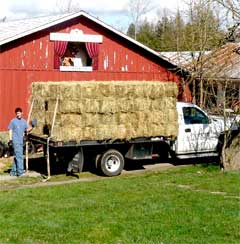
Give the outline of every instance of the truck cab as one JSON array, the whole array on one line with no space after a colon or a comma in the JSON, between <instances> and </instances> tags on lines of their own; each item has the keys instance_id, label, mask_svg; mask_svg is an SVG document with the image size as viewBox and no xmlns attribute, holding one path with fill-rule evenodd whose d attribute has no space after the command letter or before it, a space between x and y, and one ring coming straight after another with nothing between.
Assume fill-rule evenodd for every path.
<instances>
[{"instance_id":1,"label":"truck cab","mask_svg":"<svg viewBox=\"0 0 240 244\"><path fill-rule=\"evenodd\" d=\"M220 141L219 140L220 136L224 133L225 130L223 120L214 119L209 116L199 107L191 103L177 102L178 124L179 128L178 132L178 136L172 147L176 157L181 159L186 158L196 157L217 156L219 152Z\"/></svg>"}]
</instances>

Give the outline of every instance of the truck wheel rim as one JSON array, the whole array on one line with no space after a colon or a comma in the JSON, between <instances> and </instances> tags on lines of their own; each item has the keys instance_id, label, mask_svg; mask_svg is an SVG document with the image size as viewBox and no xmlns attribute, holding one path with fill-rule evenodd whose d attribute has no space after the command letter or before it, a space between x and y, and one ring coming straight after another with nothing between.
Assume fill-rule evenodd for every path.
<instances>
[{"instance_id":1,"label":"truck wheel rim","mask_svg":"<svg viewBox=\"0 0 240 244\"><path fill-rule=\"evenodd\" d=\"M118 170L120 166L121 165L120 160L118 157L114 156L110 155L112 156L107 157L105 161L105 163L106 167L109 172L114 172Z\"/></svg>"}]
</instances>

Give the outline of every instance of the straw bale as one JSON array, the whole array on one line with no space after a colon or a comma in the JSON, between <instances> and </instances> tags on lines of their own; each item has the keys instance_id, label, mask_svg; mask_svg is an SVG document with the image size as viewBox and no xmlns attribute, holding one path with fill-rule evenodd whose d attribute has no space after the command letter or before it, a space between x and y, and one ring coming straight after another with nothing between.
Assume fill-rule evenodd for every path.
<instances>
[{"instance_id":1,"label":"straw bale","mask_svg":"<svg viewBox=\"0 0 240 244\"><path fill-rule=\"evenodd\" d=\"M143 86L140 84L139 86L139 83L136 83L134 87L135 87L135 97L138 98L149 98L150 96L151 91L148 89L147 89Z\"/></svg>"},{"instance_id":2,"label":"straw bale","mask_svg":"<svg viewBox=\"0 0 240 244\"><path fill-rule=\"evenodd\" d=\"M162 124L153 124L151 127L151 136L155 137L154 136L164 135L166 134L165 130L165 126Z\"/></svg>"},{"instance_id":3,"label":"straw bale","mask_svg":"<svg viewBox=\"0 0 240 244\"><path fill-rule=\"evenodd\" d=\"M160 98L159 99L155 99L153 100L152 98L151 103L151 110L154 111L160 111L164 109L165 107L166 109L166 104L164 99Z\"/></svg>"},{"instance_id":4,"label":"straw bale","mask_svg":"<svg viewBox=\"0 0 240 244\"><path fill-rule=\"evenodd\" d=\"M126 98L124 99L125 98L121 98L116 101L115 99L116 102L116 106L117 106L116 112L132 112L136 111L137 101L138 103L138 101L131 99Z\"/></svg>"},{"instance_id":5,"label":"straw bale","mask_svg":"<svg viewBox=\"0 0 240 244\"><path fill-rule=\"evenodd\" d=\"M165 134L169 135L170 136L175 137L177 133L178 129L177 130L176 124L172 123L169 123L167 127L166 125L164 128L165 130Z\"/></svg>"},{"instance_id":6,"label":"straw bale","mask_svg":"<svg viewBox=\"0 0 240 244\"><path fill-rule=\"evenodd\" d=\"M162 84L158 84L151 86L149 97L153 99L158 98L156 97L160 98L164 96L165 96L166 91L165 90L165 85L161 83Z\"/></svg>"},{"instance_id":7,"label":"straw bale","mask_svg":"<svg viewBox=\"0 0 240 244\"><path fill-rule=\"evenodd\" d=\"M57 86L53 83L55 82L45 83L47 82L41 82L38 84L33 84L34 88L33 86L33 93L32 91L33 96L37 96L38 98L38 96L47 98L51 98L53 94L58 94L59 92L59 86Z\"/></svg>"},{"instance_id":8,"label":"straw bale","mask_svg":"<svg viewBox=\"0 0 240 244\"><path fill-rule=\"evenodd\" d=\"M108 113L112 114L117 112L118 110L116 98L115 100L113 99L100 99L102 100L98 100L99 108L99 110L98 111L94 110L97 112L103 114L110 114Z\"/></svg>"},{"instance_id":9,"label":"straw bale","mask_svg":"<svg viewBox=\"0 0 240 244\"><path fill-rule=\"evenodd\" d=\"M149 125L146 123L144 124L139 125L136 129L136 137L149 137L153 135L149 135Z\"/></svg>"},{"instance_id":10,"label":"straw bale","mask_svg":"<svg viewBox=\"0 0 240 244\"><path fill-rule=\"evenodd\" d=\"M167 120L167 121L174 122L178 120L178 116L177 111L172 109L173 110L169 110L167 114L165 116Z\"/></svg>"},{"instance_id":11,"label":"straw bale","mask_svg":"<svg viewBox=\"0 0 240 244\"><path fill-rule=\"evenodd\" d=\"M114 97L112 96L116 93L115 92L114 86L112 82L94 82L92 85L97 87L98 91L97 89L96 94L98 94L98 97L103 98Z\"/></svg>"},{"instance_id":12,"label":"straw bale","mask_svg":"<svg viewBox=\"0 0 240 244\"><path fill-rule=\"evenodd\" d=\"M138 122L138 118L137 113L129 113L123 112L125 113L120 113L116 114L115 119L117 124L125 124L129 122L130 120L132 124L136 124Z\"/></svg>"},{"instance_id":13,"label":"straw bale","mask_svg":"<svg viewBox=\"0 0 240 244\"><path fill-rule=\"evenodd\" d=\"M176 111L176 100L177 102L176 97L166 97L164 98L163 99L165 103L165 106L167 107L164 107L170 109L168 110L172 110Z\"/></svg>"},{"instance_id":14,"label":"straw bale","mask_svg":"<svg viewBox=\"0 0 240 244\"><path fill-rule=\"evenodd\" d=\"M42 94L42 82L35 82L37 83L32 83L32 88L31 92L33 97L36 97L41 98Z\"/></svg>"},{"instance_id":15,"label":"straw bale","mask_svg":"<svg viewBox=\"0 0 240 244\"><path fill-rule=\"evenodd\" d=\"M57 140L63 140L63 137L65 141L69 141L73 140L78 141L80 140L78 139L83 137L83 132L82 128L76 127L72 127L67 125L64 127L54 127L53 133L52 137Z\"/></svg>"},{"instance_id":16,"label":"straw bale","mask_svg":"<svg viewBox=\"0 0 240 244\"><path fill-rule=\"evenodd\" d=\"M98 121L96 121L96 123L99 122L98 123L102 125L102 124L115 125L119 124L118 115L118 113L114 113L116 114L98 114Z\"/></svg>"},{"instance_id":17,"label":"straw bale","mask_svg":"<svg viewBox=\"0 0 240 244\"><path fill-rule=\"evenodd\" d=\"M81 91L77 85L77 84L74 83L64 82L62 86L59 86L58 93L52 94L52 97L56 97L57 94L62 101L68 100L76 100L81 99L82 96ZM53 84L51 85L55 85L57 84Z\"/></svg>"},{"instance_id":18,"label":"straw bale","mask_svg":"<svg viewBox=\"0 0 240 244\"><path fill-rule=\"evenodd\" d=\"M134 110L137 111L150 111L151 109L152 100L145 98L146 99L141 98L137 98L134 102L135 102L134 106Z\"/></svg>"},{"instance_id":19,"label":"straw bale","mask_svg":"<svg viewBox=\"0 0 240 244\"><path fill-rule=\"evenodd\" d=\"M63 127L69 124L70 125L74 126L72 127L77 127L82 126L84 122L83 117L82 115L78 114L70 113L72 114L60 114L60 126Z\"/></svg>"},{"instance_id":20,"label":"straw bale","mask_svg":"<svg viewBox=\"0 0 240 244\"><path fill-rule=\"evenodd\" d=\"M120 83L115 83L115 95L120 98L128 98L128 87L126 86L124 86ZM132 87L130 88L129 86L129 90L133 88Z\"/></svg>"},{"instance_id":21,"label":"straw bale","mask_svg":"<svg viewBox=\"0 0 240 244\"><path fill-rule=\"evenodd\" d=\"M87 113L86 113L82 115L82 127L94 127L92 128L96 127L97 124L98 126L99 122L99 114Z\"/></svg>"},{"instance_id":22,"label":"straw bale","mask_svg":"<svg viewBox=\"0 0 240 244\"><path fill-rule=\"evenodd\" d=\"M96 138L100 139L98 140L111 139L113 134L116 134L115 129L116 131L116 127L112 125L102 125L101 127L97 127L96 130Z\"/></svg>"},{"instance_id":23,"label":"straw bale","mask_svg":"<svg viewBox=\"0 0 240 244\"><path fill-rule=\"evenodd\" d=\"M147 121L149 116L149 112L147 111L137 111L136 114L139 125L139 126L144 123L146 122L144 121Z\"/></svg>"},{"instance_id":24,"label":"straw bale","mask_svg":"<svg viewBox=\"0 0 240 244\"><path fill-rule=\"evenodd\" d=\"M74 114L72 113L81 114L84 110L84 104L79 102L79 101L70 100L66 102L65 101L67 100L62 101L61 99L59 109L60 114L61 113L67 113Z\"/></svg>"},{"instance_id":25,"label":"straw bale","mask_svg":"<svg viewBox=\"0 0 240 244\"><path fill-rule=\"evenodd\" d=\"M169 97L176 98L178 95L178 89L176 85L177 84L172 82L163 83L165 84L165 91L164 95L165 97Z\"/></svg>"},{"instance_id":26,"label":"straw bale","mask_svg":"<svg viewBox=\"0 0 240 244\"><path fill-rule=\"evenodd\" d=\"M77 89L81 89L82 98L92 99L93 97L98 98L99 98L102 96L97 94L99 94L98 85L98 84L94 83L96 84L90 83L89 85L87 81L86 84L83 86L82 87L78 86L77 85Z\"/></svg>"},{"instance_id":27,"label":"straw bale","mask_svg":"<svg viewBox=\"0 0 240 244\"><path fill-rule=\"evenodd\" d=\"M149 114L148 119L148 123L152 125L155 124L159 125L160 124L164 124L165 122L164 113L161 111L153 111L153 112Z\"/></svg>"}]
</instances>

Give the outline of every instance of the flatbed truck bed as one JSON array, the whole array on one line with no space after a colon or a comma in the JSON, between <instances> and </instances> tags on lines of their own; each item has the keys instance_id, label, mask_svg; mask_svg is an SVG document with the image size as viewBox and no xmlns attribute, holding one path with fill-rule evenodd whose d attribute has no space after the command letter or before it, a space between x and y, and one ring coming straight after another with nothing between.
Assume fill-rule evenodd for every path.
<instances>
[{"instance_id":1,"label":"flatbed truck bed","mask_svg":"<svg viewBox=\"0 0 240 244\"><path fill-rule=\"evenodd\" d=\"M126 140L107 140L99 141L95 140L69 141L58 141L46 135L41 135L29 134L28 139L32 144L42 144L44 149L44 153L48 160L48 173L50 178L50 160L53 160L53 155L56 157L60 156L68 161L68 166L67 171L70 172L79 173L83 170L84 158L89 155L94 156L95 167L101 170L104 175L109 176L114 176L120 174L124 167L125 159L137 160L152 159L159 157L167 157L172 139L159 136L161 137L145 138L145 137Z\"/></svg>"}]
</instances>

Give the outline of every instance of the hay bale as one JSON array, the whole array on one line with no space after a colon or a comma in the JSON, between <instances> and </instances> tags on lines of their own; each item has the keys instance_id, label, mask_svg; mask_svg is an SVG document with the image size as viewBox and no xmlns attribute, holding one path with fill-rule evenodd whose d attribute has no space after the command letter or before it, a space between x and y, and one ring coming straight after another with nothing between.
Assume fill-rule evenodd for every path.
<instances>
[{"instance_id":1,"label":"hay bale","mask_svg":"<svg viewBox=\"0 0 240 244\"><path fill-rule=\"evenodd\" d=\"M33 133L38 134L42 134L46 125L51 128L53 121L53 116L57 98L59 99L56 120L54 126L53 137L57 140L61 140L65 141L72 140L96 140L119 139L128 139L140 137L167 136L176 137L178 130L176 105L178 89L176 83L170 82L131 81L91 82L74 82L34 82L32 85L32 95L35 99L35 103L33 108L32 117L38 119L39 124Z\"/></svg>"}]
</instances>

